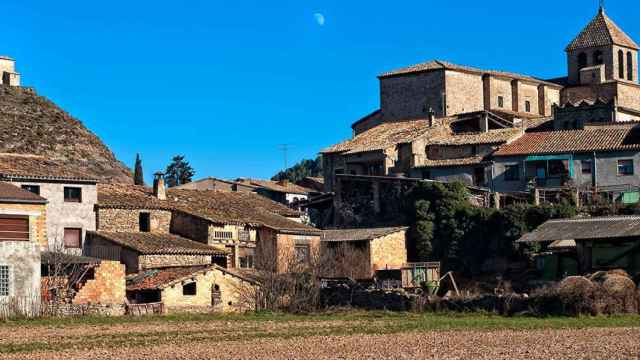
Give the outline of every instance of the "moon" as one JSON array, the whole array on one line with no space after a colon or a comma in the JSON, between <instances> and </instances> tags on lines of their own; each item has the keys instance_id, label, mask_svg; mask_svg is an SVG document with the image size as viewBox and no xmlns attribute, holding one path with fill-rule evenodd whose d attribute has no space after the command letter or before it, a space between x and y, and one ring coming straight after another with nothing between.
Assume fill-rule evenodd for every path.
<instances>
[{"instance_id":1,"label":"moon","mask_svg":"<svg viewBox=\"0 0 640 360\"><path fill-rule=\"evenodd\" d=\"M325 16L321 13L314 13L314 18L316 22L319 26L324 26L325 22Z\"/></svg>"}]
</instances>

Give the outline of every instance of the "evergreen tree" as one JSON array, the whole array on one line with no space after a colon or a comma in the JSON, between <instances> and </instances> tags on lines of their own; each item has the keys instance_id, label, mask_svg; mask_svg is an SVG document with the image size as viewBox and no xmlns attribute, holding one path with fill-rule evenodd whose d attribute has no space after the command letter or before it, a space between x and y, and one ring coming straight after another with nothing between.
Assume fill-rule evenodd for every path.
<instances>
[{"instance_id":1,"label":"evergreen tree","mask_svg":"<svg viewBox=\"0 0 640 360\"><path fill-rule=\"evenodd\" d=\"M168 187L173 187L187 183L191 182L194 175L195 175L195 171L187 161L185 161L185 155L177 155L173 157L173 158L171 163L166 167L164 178L166 183Z\"/></svg>"},{"instance_id":2,"label":"evergreen tree","mask_svg":"<svg viewBox=\"0 0 640 360\"><path fill-rule=\"evenodd\" d=\"M322 175L322 162L321 157L317 157L315 160L309 159L302 160L293 166L289 168L279 172L274 176L273 175L272 180L277 181L284 180L288 180L294 183L303 179L306 177L316 177Z\"/></svg>"},{"instance_id":3,"label":"evergreen tree","mask_svg":"<svg viewBox=\"0 0 640 360\"><path fill-rule=\"evenodd\" d=\"M134 184L137 185L144 185L144 180L142 164L139 154L136 155L136 156L134 172Z\"/></svg>"}]
</instances>

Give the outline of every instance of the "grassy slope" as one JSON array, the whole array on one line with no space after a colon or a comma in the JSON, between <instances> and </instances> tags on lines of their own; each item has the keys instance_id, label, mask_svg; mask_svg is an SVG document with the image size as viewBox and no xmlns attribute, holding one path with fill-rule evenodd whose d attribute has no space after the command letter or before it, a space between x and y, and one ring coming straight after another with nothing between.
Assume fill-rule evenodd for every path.
<instances>
[{"instance_id":1,"label":"grassy slope","mask_svg":"<svg viewBox=\"0 0 640 360\"><path fill-rule=\"evenodd\" d=\"M188 330L173 330L129 332L88 337L84 336L68 336L53 342L44 342L35 338L32 342L0 344L0 353L18 353L42 350L57 351L80 348L85 349L108 348L116 346L151 346L169 343L205 342L210 343L225 341L249 340L263 338L287 338L323 335L386 334L402 332L421 332L435 330L486 330L509 329L521 330L559 328L616 327L640 327L640 316L561 318L535 318L521 317L507 318L498 316L478 314L410 314L375 312L304 316L273 314L263 314L212 316L202 315L178 315L162 317L113 318L90 317L70 319L47 319L14 321L0 324L0 328L23 327L32 328L36 334L38 328L53 327L71 328L85 326L131 323L144 324L198 323L239 321L252 323L255 327L250 331ZM312 326L296 327L295 323L324 322L333 322L330 326ZM270 323L288 323L295 326L274 329L266 327Z\"/></svg>"}]
</instances>

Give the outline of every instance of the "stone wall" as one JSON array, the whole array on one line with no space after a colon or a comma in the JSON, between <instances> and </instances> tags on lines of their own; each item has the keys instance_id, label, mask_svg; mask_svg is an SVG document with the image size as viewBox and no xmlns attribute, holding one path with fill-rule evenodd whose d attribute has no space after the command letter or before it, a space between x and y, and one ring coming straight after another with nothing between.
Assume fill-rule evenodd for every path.
<instances>
[{"instance_id":1,"label":"stone wall","mask_svg":"<svg viewBox=\"0 0 640 360\"><path fill-rule=\"evenodd\" d=\"M212 257L207 255L142 255L138 257L139 266L139 270L144 270L156 268L186 266L207 265L212 263Z\"/></svg>"},{"instance_id":2,"label":"stone wall","mask_svg":"<svg viewBox=\"0 0 640 360\"><path fill-rule=\"evenodd\" d=\"M140 213L150 213L150 232L170 233L172 212L164 210L132 209L99 208L97 219L99 231L118 232L140 232L139 221Z\"/></svg>"},{"instance_id":3,"label":"stone wall","mask_svg":"<svg viewBox=\"0 0 640 360\"><path fill-rule=\"evenodd\" d=\"M637 110L640 110L640 85L636 84L622 83L618 83L617 86L618 106L625 107Z\"/></svg>"},{"instance_id":4,"label":"stone wall","mask_svg":"<svg viewBox=\"0 0 640 360\"><path fill-rule=\"evenodd\" d=\"M73 299L73 304L124 304L126 296L125 266L119 262L113 261L102 261L94 270L94 278L86 281L86 282Z\"/></svg>"},{"instance_id":5,"label":"stone wall","mask_svg":"<svg viewBox=\"0 0 640 360\"><path fill-rule=\"evenodd\" d=\"M374 271L378 270L393 269L400 269L403 264L407 263L407 254L406 231L402 230L380 238L375 239L370 242L371 260L371 267Z\"/></svg>"},{"instance_id":6,"label":"stone wall","mask_svg":"<svg viewBox=\"0 0 640 360\"><path fill-rule=\"evenodd\" d=\"M200 273L194 276L193 279L186 280L163 289L161 293L161 298L167 313L184 312L239 312L255 310L255 289L253 285L235 276L229 274L219 269L212 268L204 273ZM182 286L195 281L196 285L196 295L184 295ZM220 303L213 304L212 294L212 290L218 290L220 293Z\"/></svg>"},{"instance_id":7,"label":"stone wall","mask_svg":"<svg viewBox=\"0 0 640 360\"><path fill-rule=\"evenodd\" d=\"M209 243L208 239L209 229L209 221L204 219L180 212L175 211L173 214L170 227L172 233L182 236L189 239L203 243Z\"/></svg>"},{"instance_id":8,"label":"stone wall","mask_svg":"<svg viewBox=\"0 0 640 360\"><path fill-rule=\"evenodd\" d=\"M485 106L490 106L486 110L496 109L511 110L513 109L513 96L511 79L491 76L485 76L485 82L488 82L488 85L485 85L485 91L488 87L489 92L484 94L485 98ZM499 106L499 97L501 97L503 102L503 106Z\"/></svg>"},{"instance_id":9,"label":"stone wall","mask_svg":"<svg viewBox=\"0 0 640 360\"><path fill-rule=\"evenodd\" d=\"M383 121L391 121L422 118L426 118L429 108L432 108L438 117L444 115L442 94L445 90L445 70L440 70L422 73L417 73L380 79L380 95L381 107L383 115Z\"/></svg>"},{"instance_id":10,"label":"stone wall","mask_svg":"<svg viewBox=\"0 0 640 360\"><path fill-rule=\"evenodd\" d=\"M482 75L467 73L456 71L447 70L445 76L446 104L447 107L446 112L447 116L463 113L479 111L484 109L483 88L483 84Z\"/></svg>"}]
</instances>

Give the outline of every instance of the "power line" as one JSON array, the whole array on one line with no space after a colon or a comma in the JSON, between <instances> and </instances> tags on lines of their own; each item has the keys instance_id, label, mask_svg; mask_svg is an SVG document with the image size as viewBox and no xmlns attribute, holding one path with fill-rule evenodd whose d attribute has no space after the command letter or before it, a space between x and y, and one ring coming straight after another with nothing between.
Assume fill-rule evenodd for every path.
<instances>
[{"instance_id":1,"label":"power line","mask_svg":"<svg viewBox=\"0 0 640 360\"><path fill-rule=\"evenodd\" d=\"M284 162L284 169L285 171L288 167L288 152L292 147L293 149L293 145L289 144L281 144L277 147L283 152Z\"/></svg>"}]
</instances>

